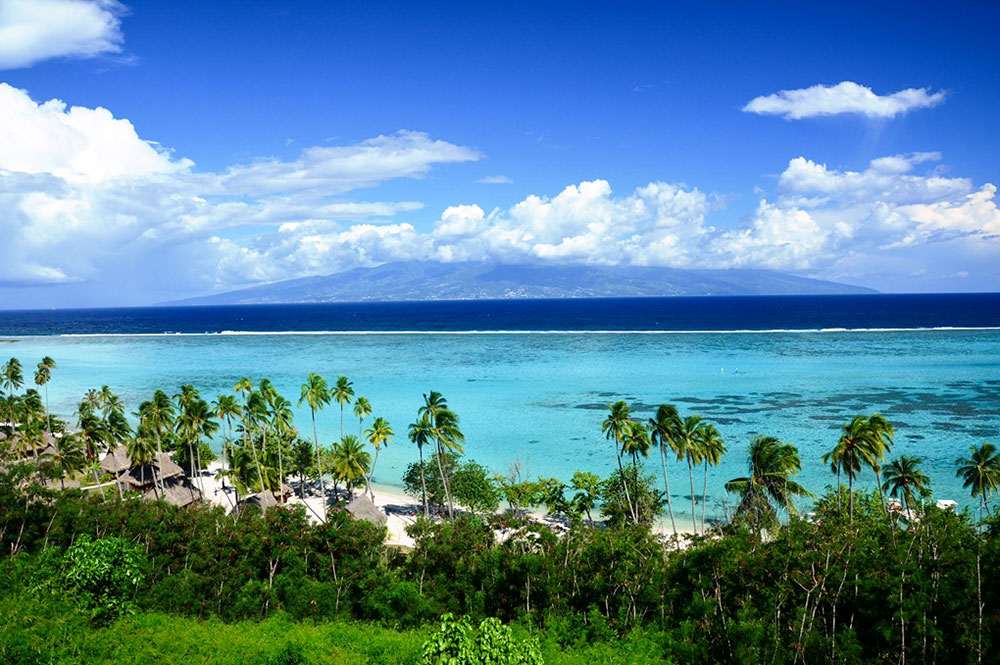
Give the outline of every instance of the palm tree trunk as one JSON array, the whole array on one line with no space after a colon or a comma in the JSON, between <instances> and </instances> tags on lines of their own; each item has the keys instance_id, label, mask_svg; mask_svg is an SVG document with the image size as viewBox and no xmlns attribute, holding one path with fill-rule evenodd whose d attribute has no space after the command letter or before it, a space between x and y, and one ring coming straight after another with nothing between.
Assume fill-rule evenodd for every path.
<instances>
[{"instance_id":1,"label":"palm tree trunk","mask_svg":"<svg viewBox=\"0 0 1000 665\"><path fill-rule=\"evenodd\" d=\"M280 503L284 503L285 501L284 493L282 488L284 481L283 467L282 452L282 441L279 439L277 443L278 448L279 470L279 485Z\"/></svg>"},{"instance_id":2,"label":"palm tree trunk","mask_svg":"<svg viewBox=\"0 0 1000 665\"><path fill-rule=\"evenodd\" d=\"M453 519L454 515L454 511L448 482L442 463L443 449L439 438L437 444L438 451L437 458L437 462L441 479L445 493L448 506L449 519Z\"/></svg>"},{"instance_id":3,"label":"palm tree trunk","mask_svg":"<svg viewBox=\"0 0 1000 665\"><path fill-rule=\"evenodd\" d=\"M841 500L842 490L840 465L838 463L837 468L837 483L838 491L837 498L838 518L841 514L842 507L841 504Z\"/></svg>"},{"instance_id":4,"label":"palm tree trunk","mask_svg":"<svg viewBox=\"0 0 1000 665\"><path fill-rule=\"evenodd\" d=\"M617 460L621 478L623 491L624 492L627 505L628 513L633 514L634 512L632 507L632 503L621 459L621 454L620 443L617 437L615 437L615 441Z\"/></svg>"},{"instance_id":5,"label":"palm tree trunk","mask_svg":"<svg viewBox=\"0 0 1000 665\"><path fill-rule=\"evenodd\" d=\"M48 430L51 434L51 418L47 380L45 385L46 401L46 413L48 425Z\"/></svg>"},{"instance_id":6,"label":"palm tree trunk","mask_svg":"<svg viewBox=\"0 0 1000 665\"><path fill-rule=\"evenodd\" d=\"M695 500L692 460L690 454L687 457L687 461L689 468L692 512L692 525L694 534L698 534L697 523L697 514Z\"/></svg>"},{"instance_id":7,"label":"palm tree trunk","mask_svg":"<svg viewBox=\"0 0 1000 665\"><path fill-rule=\"evenodd\" d=\"M849 494L850 516L850 521L853 525L854 504L853 485L853 474L849 474Z\"/></svg>"},{"instance_id":8,"label":"palm tree trunk","mask_svg":"<svg viewBox=\"0 0 1000 665\"><path fill-rule=\"evenodd\" d=\"M672 508L672 503L665 460L666 459L664 450L662 444L659 446L661 455L661 463L663 470L666 496L672 529L675 536L677 535L677 530L674 515Z\"/></svg>"},{"instance_id":9,"label":"palm tree trunk","mask_svg":"<svg viewBox=\"0 0 1000 665\"><path fill-rule=\"evenodd\" d=\"M159 431L157 428L156 433L157 454L156 465L154 467L154 487L156 483L158 475L159 477L160 492L162 496L164 490L162 472L157 474L155 469L157 468L161 461L162 452ZM154 427L158 427L156 424Z\"/></svg>"},{"instance_id":10,"label":"palm tree trunk","mask_svg":"<svg viewBox=\"0 0 1000 665\"><path fill-rule=\"evenodd\" d=\"M374 473L374 469L377 463L379 453L379 449L380 448L376 447L376 451L369 473L367 477L367 488L373 502L375 501L374 493L372 487L372 481Z\"/></svg>"},{"instance_id":11,"label":"palm tree trunk","mask_svg":"<svg viewBox=\"0 0 1000 665\"><path fill-rule=\"evenodd\" d=\"M425 476L425 468L422 453L422 446L418 446L420 464L422 491L422 495L424 515L425 519L429 516L428 501Z\"/></svg>"},{"instance_id":12,"label":"palm tree trunk","mask_svg":"<svg viewBox=\"0 0 1000 665\"><path fill-rule=\"evenodd\" d=\"M705 531L705 519L707 499L707 487L708 465L707 459L704 463L704 472L703 493L702 510L701 527L703 534Z\"/></svg>"},{"instance_id":13,"label":"palm tree trunk","mask_svg":"<svg viewBox=\"0 0 1000 665\"><path fill-rule=\"evenodd\" d=\"M320 449L318 443L318 437L316 429L315 416L315 409L311 409L312 413L312 421L314 433L314 440L316 453L317 467L317 471L319 479L321 491L323 511L323 521L327 522L327 502L320 455Z\"/></svg>"},{"instance_id":14,"label":"palm tree trunk","mask_svg":"<svg viewBox=\"0 0 1000 665\"><path fill-rule=\"evenodd\" d=\"M198 468L198 477L200 489L204 499L204 481L202 475L202 467L200 459L200 442L196 449L197 462Z\"/></svg>"}]
</instances>

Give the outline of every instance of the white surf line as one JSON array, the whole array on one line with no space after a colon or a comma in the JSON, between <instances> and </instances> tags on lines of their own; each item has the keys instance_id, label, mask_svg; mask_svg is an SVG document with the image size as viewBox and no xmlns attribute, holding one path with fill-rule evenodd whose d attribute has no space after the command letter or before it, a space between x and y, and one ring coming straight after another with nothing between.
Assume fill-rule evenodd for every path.
<instances>
[{"instance_id":1,"label":"white surf line","mask_svg":"<svg viewBox=\"0 0 1000 665\"><path fill-rule=\"evenodd\" d=\"M1000 331L1000 326L971 327L951 326L940 327L866 328L759 329L707 330L660 330L640 329L618 330L517 330L328 330L306 331L241 331L227 330L216 332L111 333L62 333L56 336L62 338L142 337L193 337L234 336L356 336L443 335L708 335L791 334L868 333L990 331Z\"/></svg>"}]
</instances>

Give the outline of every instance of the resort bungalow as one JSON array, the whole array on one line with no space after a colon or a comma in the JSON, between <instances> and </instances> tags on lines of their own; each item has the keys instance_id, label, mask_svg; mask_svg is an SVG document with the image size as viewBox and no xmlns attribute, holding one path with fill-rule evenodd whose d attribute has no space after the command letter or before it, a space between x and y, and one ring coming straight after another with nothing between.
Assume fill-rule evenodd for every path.
<instances>
[{"instance_id":1,"label":"resort bungalow","mask_svg":"<svg viewBox=\"0 0 1000 665\"><path fill-rule=\"evenodd\" d=\"M139 465L133 464L124 447L120 446L107 454L101 463L102 470L117 476L117 484L121 492L138 491L143 498L154 500L161 499L175 505L182 507L202 501L202 492L185 477L181 467L174 462L167 453L158 453L150 464Z\"/></svg>"},{"instance_id":2,"label":"resort bungalow","mask_svg":"<svg viewBox=\"0 0 1000 665\"><path fill-rule=\"evenodd\" d=\"M294 493L293 489L288 485L282 482L280 493L277 493L267 490L253 494L241 499L236 509L237 512L250 505L254 505L258 507L263 511L286 502Z\"/></svg>"},{"instance_id":3,"label":"resort bungalow","mask_svg":"<svg viewBox=\"0 0 1000 665\"><path fill-rule=\"evenodd\" d=\"M368 521L378 526L386 524L387 520L387 516L370 500L368 496L362 493L347 504L345 508L355 519Z\"/></svg>"}]
</instances>

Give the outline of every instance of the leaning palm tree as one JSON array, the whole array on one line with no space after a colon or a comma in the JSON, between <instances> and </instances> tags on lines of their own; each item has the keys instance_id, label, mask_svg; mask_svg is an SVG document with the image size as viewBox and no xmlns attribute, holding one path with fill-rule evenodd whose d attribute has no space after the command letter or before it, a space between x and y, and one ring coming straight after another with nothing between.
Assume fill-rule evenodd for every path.
<instances>
[{"instance_id":1,"label":"leaning palm tree","mask_svg":"<svg viewBox=\"0 0 1000 665\"><path fill-rule=\"evenodd\" d=\"M971 446L969 457L956 459L956 464L960 466L955 475L963 479L963 487L969 488L972 496L978 498L980 502L980 518L984 508L987 514L991 513L989 505L989 496L1000 489L1000 453L992 443L984 442L980 447Z\"/></svg>"},{"instance_id":2,"label":"leaning palm tree","mask_svg":"<svg viewBox=\"0 0 1000 665\"><path fill-rule=\"evenodd\" d=\"M774 437L758 436L751 443L748 455L748 476L729 480L725 486L726 490L740 495L741 499L736 511L736 516L748 518L758 531L762 522L776 520L777 513L774 504L791 514L795 514L794 498L800 496L813 496L810 492L790 478L800 472L801 464L797 449L793 445L784 443Z\"/></svg>"},{"instance_id":3,"label":"leaning palm tree","mask_svg":"<svg viewBox=\"0 0 1000 665\"><path fill-rule=\"evenodd\" d=\"M433 439L433 429L428 416L421 416L416 422L412 423L408 426L408 436L409 440L417 445L418 449L421 478L423 511L424 517L428 517L429 513L427 490L426 486L425 469L422 452L424 446L429 444Z\"/></svg>"},{"instance_id":4,"label":"leaning palm tree","mask_svg":"<svg viewBox=\"0 0 1000 665\"><path fill-rule=\"evenodd\" d=\"M648 457L650 446L650 437L644 423L641 421L629 420L622 443L622 452L629 455L632 460L632 482L635 489L635 498L632 517L635 524L640 522L644 507L640 505L641 497L638 480L639 456Z\"/></svg>"},{"instance_id":5,"label":"leaning palm tree","mask_svg":"<svg viewBox=\"0 0 1000 665\"><path fill-rule=\"evenodd\" d=\"M161 390L156 390L151 401L140 404L139 415L141 422L153 435L156 445L158 461L162 455L162 439L173 434L175 417L175 410L173 404L167 395ZM160 475L159 480L161 494L164 489L163 479Z\"/></svg>"},{"instance_id":6,"label":"leaning palm tree","mask_svg":"<svg viewBox=\"0 0 1000 665\"><path fill-rule=\"evenodd\" d=\"M602 431L607 439L612 440L615 446L617 461L622 482L622 487L627 505L622 508L630 514L635 514L628 486L625 480L625 475L621 457L621 449L622 441L627 432L630 420L630 412L626 402L621 400L612 404L608 404L609 414L602 423Z\"/></svg>"},{"instance_id":7,"label":"leaning palm tree","mask_svg":"<svg viewBox=\"0 0 1000 665\"><path fill-rule=\"evenodd\" d=\"M335 386L331 392L332 399L340 405L341 436L342 440L344 436L344 406L351 403L354 395L354 391L351 383L346 376L340 375L337 380Z\"/></svg>"},{"instance_id":8,"label":"leaning palm tree","mask_svg":"<svg viewBox=\"0 0 1000 665\"><path fill-rule=\"evenodd\" d=\"M212 403L214 417L218 418L226 424L226 432L224 433L223 456L223 465L227 463L228 454L232 444L232 436L233 428L232 421L234 417L240 417L242 412L241 409L234 396L218 394L216 400Z\"/></svg>"},{"instance_id":9,"label":"leaning palm tree","mask_svg":"<svg viewBox=\"0 0 1000 665\"><path fill-rule=\"evenodd\" d=\"M302 385L299 406L306 402L310 408L314 433L314 441L316 453L317 469L323 501L323 521L327 520L326 496L320 451L318 440L315 415L317 410L322 410L330 401L330 396L327 384L323 377L314 373L309 373L306 383Z\"/></svg>"},{"instance_id":10,"label":"leaning palm tree","mask_svg":"<svg viewBox=\"0 0 1000 665\"><path fill-rule=\"evenodd\" d=\"M701 448L703 437L703 429L709 425L703 422L700 416L694 415L676 421L674 430L671 438L678 461L685 460L689 468L690 494L692 510L692 523L693 533L698 534L693 468L702 462L703 452Z\"/></svg>"},{"instance_id":11,"label":"leaning palm tree","mask_svg":"<svg viewBox=\"0 0 1000 665\"><path fill-rule=\"evenodd\" d=\"M853 482L864 466L877 469L885 451L877 428L872 427L867 417L858 415L843 426L841 436L833 450L824 455L823 460L848 477L849 491L849 513L853 523L854 503Z\"/></svg>"},{"instance_id":12,"label":"leaning palm tree","mask_svg":"<svg viewBox=\"0 0 1000 665\"><path fill-rule=\"evenodd\" d=\"M707 492L708 470L709 466L718 466L727 451L726 446L720 433L714 425L706 424L701 430L699 443L704 471L701 525L702 531L705 532L705 517L707 501Z\"/></svg>"},{"instance_id":13,"label":"leaning palm tree","mask_svg":"<svg viewBox=\"0 0 1000 665\"><path fill-rule=\"evenodd\" d=\"M18 359L12 357L0 369L0 382L8 392L9 416L8 424L9 430L13 433L15 428L14 401L13 399L15 391L20 389L23 385L23 377L21 364Z\"/></svg>"},{"instance_id":14,"label":"leaning palm tree","mask_svg":"<svg viewBox=\"0 0 1000 665\"><path fill-rule=\"evenodd\" d=\"M270 403L271 409L271 423L274 430L278 460L279 489L285 478L283 460L283 450L289 440L293 439L297 432L293 425L293 413L291 409L291 403L276 392ZM283 491L281 496L282 503L284 499Z\"/></svg>"},{"instance_id":15,"label":"leaning palm tree","mask_svg":"<svg viewBox=\"0 0 1000 665\"><path fill-rule=\"evenodd\" d=\"M433 438L437 447L437 462L442 485L444 489L449 510L449 517L454 518L454 508L452 500L448 475L443 465L444 456L446 452L461 455L464 451L462 445L465 439L459 427L459 416L448 408L447 401L442 394L432 390L429 394L424 394L424 405L418 409L418 416L427 418L431 428Z\"/></svg>"},{"instance_id":16,"label":"leaning palm tree","mask_svg":"<svg viewBox=\"0 0 1000 665\"><path fill-rule=\"evenodd\" d=\"M915 502L915 493L922 493L930 484L930 479L924 471L919 468L923 460L918 457L910 457L904 455L893 461L886 467L884 475L885 480L882 486L883 491L888 491L893 497L902 498L907 516L912 516L911 508Z\"/></svg>"},{"instance_id":17,"label":"leaning palm tree","mask_svg":"<svg viewBox=\"0 0 1000 665\"><path fill-rule=\"evenodd\" d=\"M78 406L78 427L86 460L94 475L95 485L99 485L99 456L107 438L107 433L103 422L90 408L85 400ZM102 487L102 495L106 496Z\"/></svg>"},{"instance_id":18,"label":"leaning palm tree","mask_svg":"<svg viewBox=\"0 0 1000 665\"><path fill-rule=\"evenodd\" d=\"M369 493L373 501L375 499L372 487L372 483L375 467L381 447L387 447L394 433L388 422L383 418L379 417L374 420L372 426L365 432L368 442L375 448L375 454L371 466L367 480L367 485Z\"/></svg>"},{"instance_id":19,"label":"leaning palm tree","mask_svg":"<svg viewBox=\"0 0 1000 665\"><path fill-rule=\"evenodd\" d=\"M371 456L363 447L360 441L354 435L347 435L338 443L334 445L331 458L333 470L337 477L343 480L348 490L350 499L353 499L353 490L361 479L366 478L371 465Z\"/></svg>"},{"instance_id":20,"label":"leaning palm tree","mask_svg":"<svg viewBox=\"0 0 1000 665\"><path fill-rule=\"evenodd\" d=\"M190 467L197 469L198 484L204 494L204 485L201 473L202 466L200 456L202 443L204 438L211 439L219 428L219 424L213 420L213 415L208 403L204 400L199 398L191 401L186 407L181 419L182 429L191 449L192 445L196 454L190 461Z\"/></svg>"},{"instance_id":21,"label":"leaning palm tree","mask_svg":"<svg viewBox=\"0 0 1000 665\"><path fill-rule=\"evenodd\" d=\"M361 438L364 419L372 413L372 408L368 399L364 396L360 396L356 399L353 411L354 415L359 418L359 438Z\"/></svg>"},{"instance_id":22,"label":"leaning palm tree","mask_svg":"<svg viewBox=\"0 0 1000 665\"><path fill-rule=\"evenodd\" d=\"M672 436L680 416L675 406L670 404L663 404L658 407L655 418L649 420L649 425L652 443L659 448L665 488L665 492L673 533L677 535L677 530L673 510L666 464L666 451L669 447L673 451Z\"/></svg>"},{"instance_id":23,"label":"leaning palm tree","mask_svg":"<svg viewBox=\"0 0 1000 665\"><path fill-rule=\"evenodd\" d=\"M56 362L50 356L45 356L38 364L34 379L36 384L40 387L44 386L45 390L45 409L47 417L47 428L51 433L51 415L49 411L49 406L48 383L51 379L51 371L56 368Z\"/></svg>"}]
</instances>

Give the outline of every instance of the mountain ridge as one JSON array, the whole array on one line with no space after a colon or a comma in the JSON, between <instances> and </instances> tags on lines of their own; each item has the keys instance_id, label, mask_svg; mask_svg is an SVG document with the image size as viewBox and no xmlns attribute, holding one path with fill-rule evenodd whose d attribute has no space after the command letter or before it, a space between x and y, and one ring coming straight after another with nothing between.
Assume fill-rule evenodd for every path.
<instances>
[{"instance_id":1,"label":"mountain ridge","mask_svg":"<svg viewBox=\"0 0 1000 665\"><path fill-rule=\"evenodd\" d=\"M427 261L405 261L352 269L327 275L297 278L230 291L161 303L167 305L205 305L491 299L520 298L574 298L737 295L805 295L878 293L872 289L803 277L775 271L752 269L701 270L637 266L619 267L572 265L505 264L472 262L443 263Z\"/></svg>"}]
</instances>

